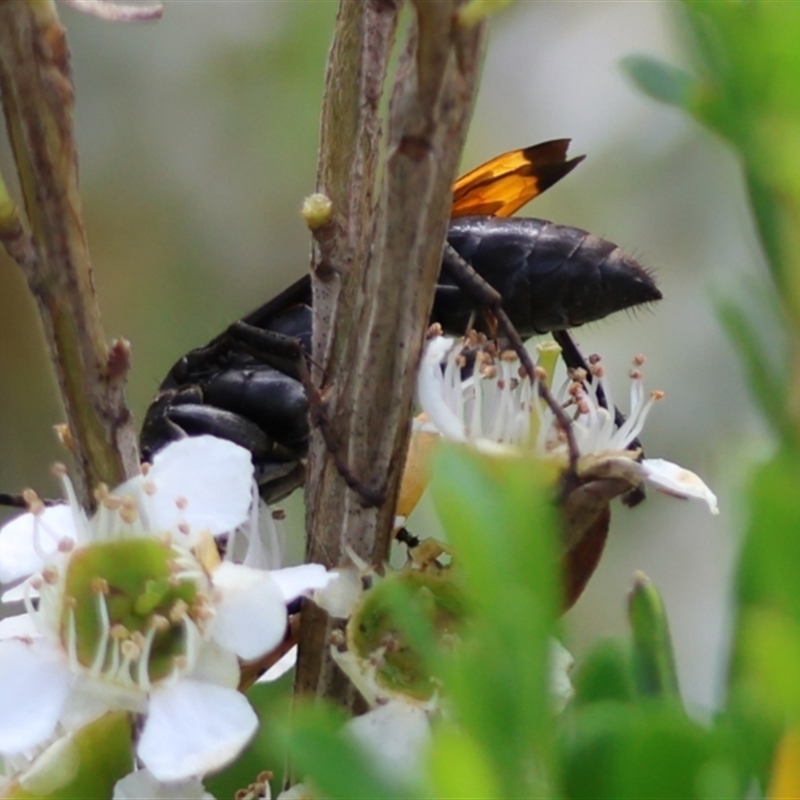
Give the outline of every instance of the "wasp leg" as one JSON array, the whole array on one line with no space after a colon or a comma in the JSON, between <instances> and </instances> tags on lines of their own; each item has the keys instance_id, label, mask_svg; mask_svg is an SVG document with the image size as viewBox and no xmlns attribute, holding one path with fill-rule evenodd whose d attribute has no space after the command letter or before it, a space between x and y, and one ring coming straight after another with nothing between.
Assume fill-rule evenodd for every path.
<instances>
[{"instance_id":1,"label":"wasp leg","mask_svg":"<svg viewBox=\"0 0 800 800\"><path fill-rule=\"evenodd\" d=\"M535 368L519 334L503 308L501 295L464 259L457 252L449 243L445 243L443 254L443 263L461 289L472 296L478 303L488 309L495 318L502 333L506 337L532 382L535 378ZM543 381L537 381L539 395L551 410L564 431L568 445L570 465L569 475L574 476L579 453L576 444L570 418L554 397Z\"/></svg>"},{"instance_id":2,"label":"wasp leg","mask_svg":"<svg viewBox=\"0 0 800 800\"><path fill-rule=\"evenodd\" d=\"M295 337L256 327L243 321L237 321L230 326L226 332L229 340L238 343L244 351L265 364L298 381L303 382L303 377L307 372L306 361L308 354L299 340Z\"/></svg>"},{"instance_id":3,"label":"wasp leg","mask_svg":"<svg viewBox=\"0 0 800 800\"><path fill-rule=\"evenodd\" d=\"M376 491L371 489L353 473L343 457L339 443L333 437L325 403L319 391L311 380L307 365L308 356L299 340L285 335L261 329L240 321L232 325L228 330L229 334L242 344L247 352L265 363L278 369L302 383L305 391L312 422L319 427L328 450L335 462L337 469L348 486L360 496L366 507L377 507L385 503L385 492L381 490Z\"/></svg>"},{"instance_id":4,"label":"wasp leg","mask_svg":"<svg viewBox=\"0 0 800 800\"><path fill-rule=\"evenodd\" d=\"M584 357L568 330L552 331L553 338L561 348L561 355L567 367L571 369L581 369L586 373L587 379L590 383L593 379L591 370ZM629 507L634 507L646 499L646 491L642 488L634 488L623 495L622 502ZM628 444L627 450L638 450L640 453L638 461L645 457L640 439L636 438ZM614 410L615 425L618 429L627 421L625 416L615 405ZM602 387L599 385L595 386L598 403L607 410L608 406Z\"/></svg>"}]
</instances>

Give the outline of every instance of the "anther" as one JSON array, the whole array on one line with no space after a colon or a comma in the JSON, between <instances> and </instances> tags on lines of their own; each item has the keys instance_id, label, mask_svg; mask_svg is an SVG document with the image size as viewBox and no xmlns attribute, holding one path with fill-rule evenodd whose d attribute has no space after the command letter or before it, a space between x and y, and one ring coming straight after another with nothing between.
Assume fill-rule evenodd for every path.
<instances>
[{"instance_id":1,"label":"anther","mask_svg":"<svg viewBox=\"0 0 800 800\"><path fill-rule=\"evenodd\" d=\"M665 396L665 392L662 390L655 390L651 392L650 397L655 401L662 400Z\"/></svg>"},{"instance_id":2,"label":"anther","mask_svg":"<svg viewBox=\"0 0 800 800\"><path fill-rule=\"evenodd\" d=\"M27 506L29 512L33 514L38 514L42 513L45 507L38 495L33 489L23 489L22 496Z\"/></svg>"},{"instance_id":3,"label":"anther","mask_svg":"<svg viewBox=\"0 0 800 800\"><path fill-rule=\"evenodd\" d=\"M146 477L149 473L151 469L151 465L147 462L143 462L140 467L140 471L142 475L142 476Z\"/></svg>"},{"instance_id":4,"label":"anther","mask_svg":"<svg viewBox=\"0 0 800 800\"><path fill-rule=\"evenodd\" d=\"M184 522L180 522L177 527L180 533L185 534L183 535L188 535L190 531L190 526Z\"/></svg>"},{"instance_id":5,"label":"anther","mask_svg":"<svg viewBox=\"0 0 800 800\"><path fill-rule=\"evenodd\" d=\"M131 661L138 659L141 654L140 647L130 639L121 642L121 652L125 659Z\"/></svg>"},{"instance_id":6,"label":"anther","mask_svg":"<svg viewBox=\"0 0 800 800\"><path fill-rule=\"evenodd\" d=\"M182 496L180 496L175 499L175 504L179 510L185 510L188 504L188 500Z\"/></svg>"},{"instance_id":7,"label":"anther","mask_svg":"<svg viewBox=\"0 0 800 800\"><path fill-rule=\"evenodd\" d=\"M429 338L435 338L443 335L443 330L441 324L437 323L433 323L433 324L429 326L427 334Z\"/></svg>"},{"instance_id":8,"label":"anther","mask_svg":"<svg viewBox=\"0 0 800 800\"><path fill-rule=\"evenodd\" d=\"M151 624L157 633L165 633L171 626L169 620L165 616L158 614L151 615Z\"/></svg>"},{"instance_id":9,"label":"anther","mask_svg":"<svg viewBox=\"0 0 800 800\"><path fill-rule=\"evenodd\" d=\"M58 580L58 569L54 566L47 566L42 570L41 577L45 584L52 585L56 584Z\"/></svg>"},{"instance_id":10,"label":"anther","mask_svg":"<svg viewBox=\"0 0 800 800\"><path fill-rule=\"evenodd\" d=\"M272 509L272 519L280 521L286 519L286 514L285 510L281 509Z\"/></svg>"},{"instance_id":11,"label":"anther","mask_svg":"<svg viewBox=\"0 0 800 800\"><path fill-rule=\"evenodd\" d=\"M175 603L169 612L169 618L171 622L176 623L180 622L186 615L189 607L185 600L179 599Z\"/></svg>"},{"instance_id":12,"label":"anther","mask_svg":"<svg viewBox=\"0 0 800 800\"><path fill-rule=\"evenodd\" d=\"M52 467L51 471L53 476L60 479L66 475L67 471L66 467L63 463L57 462Z\"/></svg>"},{"instance_id":13,"label":"anther","mask_svg":"<svg viewBox=\"0 0 800 800\"><path fill-rule=\"evenodd\" d=\"M107 580L101 577L96 577L92 579L90 584L92 592L96 594L108 595L110 590Z\"/></svg>"},{"instance_id":14,"label":"anther","mask_svg":"<svg viewBox=\"0 0 800 800\"><path fill-rule=\"evenodd\" d=\"M143 483L143 489L144 493L150 496L154 495L156 492L156 486L154 482L148 480Z\"/></svg>"},{"instance_id":15,"label":"anther","mask_svg":"<svg viewBox=\"0 0 800 800\"><path fill-rule=\"evenodd\" d=\"M125 626L120 623L115 623L110 629L109 633L112 638L117 641L123 641L131 637L131 633Z\"/></svg>"},{"instance_id":16,"label":"anther","mask_svg":"<svg viewBox=\"0 0 800 800\"><path fill-rule=\"evenodd\" d=\"M646 361L646 357L642 354L638 354L633 358L633 363L636 367L640 367L644 365Z\"/></svg>"},{"instance_id":17,"label":"anther","mask_svg":"<svg viewBox=\"0 0 800 800\"><path fill-rule=\"evenodd\" d=\"M58 552L63 553L68 553L72 551L75 543L72 539L67 537L63 537L58 541L57 548Z\"/></svg>"}]
</instances>

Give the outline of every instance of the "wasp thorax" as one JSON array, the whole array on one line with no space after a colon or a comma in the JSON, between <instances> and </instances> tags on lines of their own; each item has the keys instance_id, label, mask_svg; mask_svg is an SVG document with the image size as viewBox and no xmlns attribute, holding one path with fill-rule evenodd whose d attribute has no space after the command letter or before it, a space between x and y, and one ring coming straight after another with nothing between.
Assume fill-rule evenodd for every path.
<instances>
[{"instance_id":1,"label":"wasp thorax","mask_svg":"<svg viewBox=\"0 0 800 800\"><path fill-rule=\"evenodd\" d=\"M64 579L64 596L60 624L61 636L74 668L85 668L95 677L103 677L120 684L148 688L150 683L191 667L195 660L199 635L208 617L207 579L202 569L188 552L175 547L167 540L133 538L92 544L74 552L69 560Z\"/></svg>"}]
</instances>

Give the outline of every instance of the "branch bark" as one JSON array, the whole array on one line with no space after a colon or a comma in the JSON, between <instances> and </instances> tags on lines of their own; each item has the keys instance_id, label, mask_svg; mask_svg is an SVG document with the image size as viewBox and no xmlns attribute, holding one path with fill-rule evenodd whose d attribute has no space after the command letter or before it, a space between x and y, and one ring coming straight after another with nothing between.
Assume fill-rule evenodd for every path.
<instances>
[{"instance_id":1,"label":"branch bark","mask_svg":"<svg viewBox=\"0 0 800 800\"><path fill-rule=\"evenodd\" d=\"M459 162L476 93L484 39L482 26L460 28L456 16L459 0L417 1L394 81L384 145L379 109L400 4L384 0L342 1L328 67L317 190L332 199L333 217L329 224L315 231L314 274L315 378L327 425L327 443L318 428L312 435L306 495L308 536L307 559L332 567L344 563L348 546L374 567L381 568L388 555L397 495L405 459L416 370L427 326L449 218L451 185ZM308 604L301 629L297 690L353 703L347 683L330 661L327 644L333 624L322 611ZM383 145L387 153L383 165L377 159ZM342 477L341 463L348 465L349 479ZM337 459L331 456L330 445L338 449Z\"/></svg>"},{"instance_id":2,"label":"branch bark","mask_svg":"<svg viewBox=\"0 0 800 800\"><path fill-rule=\"evenodd\" d=\"M72 116L74 97L67 40L51 0L0 0L0 88L5 119L19 178L29 230L24 225L0 180L0 240L22 269L37 304L67 414L70 445L76 460L78 492L86 505L92 505L89 489L100 483L118 484L138 468L136 438L124 400L123 387L129 364L129 346L124 342L106 343L95 294L82 214Z\"/></svg>"}]
</instances>

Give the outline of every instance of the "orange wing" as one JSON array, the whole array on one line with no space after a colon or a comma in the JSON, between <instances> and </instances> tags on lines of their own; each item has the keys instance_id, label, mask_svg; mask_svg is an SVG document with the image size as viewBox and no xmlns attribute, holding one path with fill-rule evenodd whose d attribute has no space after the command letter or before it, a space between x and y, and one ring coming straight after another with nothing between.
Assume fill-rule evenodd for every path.
<instances>
[{"instance_id":1,"label":"orange wing","mask_svg":"<svg viewBox=\"0 0 800 800\"><path fill-rule=\"evenodd\" d=\"M524 149L511 151L492 159L458 179L454 185L451 218L475 215L505 217L509 216L567 174L586 157L580 156L567 161L566 157L570 139L561 139L541 143Z\"/></svg>"}]
</instances>

